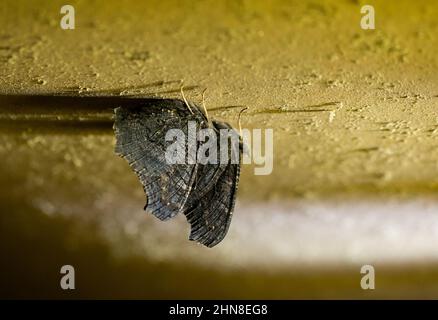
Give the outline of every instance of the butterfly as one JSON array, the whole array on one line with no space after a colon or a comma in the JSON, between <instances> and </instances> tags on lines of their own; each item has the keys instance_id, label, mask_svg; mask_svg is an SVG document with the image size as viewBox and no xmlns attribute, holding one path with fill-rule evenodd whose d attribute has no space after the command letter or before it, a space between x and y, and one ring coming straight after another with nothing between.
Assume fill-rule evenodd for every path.
<instances>
[{"instance_id":1,"label":"butterfly","mask_svg":"<svg viewBox=\"0 0 438 320\"><path fill-rule=\"evenodd\" d=\"M146 203L144 210L152 214L161 220L167 220L179 214L184 214L191 227L189 239L200 243L208 247L213 247L223 240L227 233L232 219L240 173L240 158L243 148L240 137L228 123L217 121L209 121L208 116L195 104L177 99L144 99L141 103L127 107L119 107L115 109L115 115L114 130L116 138L115 152L127 161L142 183L146 196ZM233 132L239 137L238 141L230 139L228 149L228 162L208 163L202 164L192 157L187 163L169 163L166 159L166 150L168 143L165 138L167 132L171 129L180 129L187 136L189 121L194 121L200 129L210 129L216 136L218 145L220 140L221 129L228 129ZM231 154L237 150L239 154L239 161L231 161Z\"/></svg>"}]
</instances>

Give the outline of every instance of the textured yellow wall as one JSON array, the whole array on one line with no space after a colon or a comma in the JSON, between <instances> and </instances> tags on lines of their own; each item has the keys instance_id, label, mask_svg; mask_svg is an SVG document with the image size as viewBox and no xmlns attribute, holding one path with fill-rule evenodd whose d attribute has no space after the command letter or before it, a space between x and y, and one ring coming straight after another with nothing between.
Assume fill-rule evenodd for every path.
<instances>
[{"instance_id":1,"label":"textured yellow wall","mask_svg":"<svg viewBox=\"0 0 438 320\"><path fill-rule=\"evenodd\" d=\"M274 172L268 176L254 176L252 167L244 166L239 191L239 201L269 200L274 203L287 200L366 199L409 199L415 196L433 196L438 188L438 1L366 1L376 8L376 30L362 30L359 26L361 1L334 0L324 1L68 1L76 8L76 30L64 31L59 26L61 1L3 0L0 9L0 90L2 94L83 93L99 95L130 95L179 97L179 82L183 80L190 100L200 103L202 89L207 87L206 102L211 117L228 121L236 126L241 105L249 108L241 120L245 128L274 128ZM185 281L186 290L176 290L180 269L190 264L190 281L203 281L219 287L210 296L269 296L266 292L282 297L301 296L362 296L363 292L357 290L355 276L311 276L306 280L287 272L267 276L265 263L259 273L235 265L246 248L233 246L233 240L245 237L233 228L227 243L216 251L207 253L187 241L183 218L175 225L158 223L141 212L144 199L140 184L125 162L114 155L112 131L105 128L74 130L88 119L110 121L111 113L74 108L10 107L3 96L0 102L0 171L2 243L15 239L9 249L15 265L5 268L19 280L21 276L16 265L32 263L51 275L45 265L55 268L66 259L74 259L84 270L89 262L89 284L82 296L95 296L103 293L105 277L98 278L100 262L108 276L116 280L113 296L155 296L135 280L144 277L150 280L159 274L154 287L159 296L200 296L210 291L195 288ZM199 267L197 258L208 265L220 259L234 271L224 275ZM52 240L59 243L54 249L61 258L41 259L28 243L34 241L44 257L50 256ZM174 252L190 251L186 260L171 259ZM282 250L271 263L283 267ZM90 224L96 228L104 240L94 239ZM62 294L48 285L43 293L53 295ZM404 276L394 276L386 282L398 284ZM73 128L55 124L59 120L70 121ZM338 262L342 264L351 257L345 251ZM405 293L421 294L404 284ZM395 293L390 285L379 296ZM113 251L123 256L123 263L112 257ZM242 278L248 287L232 285ZM21 247L28 260L18 254ZM333 290L333 282L340 286L339 291ZM167 282L171 289L162 286L160 281ZM324 286L320 277L332 284ZM157 261L165 263L162 270Z\"/></svg>"}]
</instances>

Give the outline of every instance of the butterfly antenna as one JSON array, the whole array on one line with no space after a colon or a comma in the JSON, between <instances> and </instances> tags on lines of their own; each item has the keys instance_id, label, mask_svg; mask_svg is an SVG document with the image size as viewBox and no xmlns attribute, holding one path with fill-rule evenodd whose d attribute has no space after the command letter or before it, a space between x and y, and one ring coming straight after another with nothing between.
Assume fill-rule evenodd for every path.
<instances>
[{"instance_id":1,"label":"butterfly antenna","mask_svg":"<svg viewBox=\"0 0 438 320\"><path fill-rule=\"evenodd\" d=\"M243 108L239 113L238 117L239 133L242 138L242 134L241 119L241 114L249 108L247 107Z\"/></svg>"},{"instance_id":2,"label":"butterfly antenna","mask_svg":"<svg viewBox=\"0 0 438 320\"><path fill-rule=\"evenodd\" d=\"M186 105L191 113L194 114L184 94L183 88L185 87L182 84L180 88L181 94Z\"/></svg>"},{"instance_id":3,"label":"butterfly antenna","mask_svg":"<svg viewBox=\"0 0 438 320\"><path fill-rule=\"evenodd\" d=\"M205 114L206 117L209 123L210 123L210 120L208 114L207 109L205 105L205 93L207 89L208 88L205 88L202 93L202 106L204 110Z\"/></svg>"}]
</instances>

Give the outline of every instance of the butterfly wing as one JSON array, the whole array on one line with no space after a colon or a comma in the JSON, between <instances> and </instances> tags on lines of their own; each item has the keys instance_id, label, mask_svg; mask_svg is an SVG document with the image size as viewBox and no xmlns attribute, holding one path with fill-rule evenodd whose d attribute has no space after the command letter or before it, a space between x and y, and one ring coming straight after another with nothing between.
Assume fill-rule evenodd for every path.
<instances>
[{"instance_id":1,"label":"butterfly wing","mask_svg":"<svg viewBox=\"0 0 438 320\"><path fill-rule=\"evenodd\" d=\"M211 190L210 190L189 210L185 214L187 219L191 226L190 239L198 242L211 248L222 241L228 230L231 222L232 214L234 208L240 170L240 164L230 164L227 167Z\"/></svg>"},{"instance_id":2,"label":"butterfly wing","mask_svg":"<svg viewBox=\"0 0 438 320\"><path fill-rule=\"evenodd\" d=\"M191 230L189 239L200 243L209 247L213 247L223 240L228 231L231 222L237 191L240 173L240 162L234 163L229 160L228 164L224 165L220 164L206 164L198 173L192 192L196 194L195 190L200 190L198 197L192 195L187 204L191 204L184 213L191 226ZM238 140L234 143L231 139L228 152L230 159L232 150L240 152L240 141ZM224 128L231 129L228 124L214 122L216 129Z\"/></svg>"},{"instance_id":3,"label":"butterfly wing","mask_svg":"<svg viewBox=\"0 0 438 320\"><path fill-rule=\"evenodd\" d=\"M140 105L127 108L120 107L115 109L115 120L114 129L116 137L116 145L115 152L127 161L140 180L147 196L146 210L162 220L166 220L174 216L179 212L182 212L190 193L196 176L197 164L168 164L165 157L166 148L168 144L165 140L166 132L170 129L180 128L187 137L187 123L191 120L205 127L206 119L197 108L193 108L193 115L181 100L165 99L149 99ZM185 148L185 140L183 145L181 147Z\"/></svg>"},{"instance_id":4,"label":"butterfly wing","mask_svg":"<svg viewBox=\"0 0 438 320\"><path fill-rule=\"evenodd\" d=\"M208 192L214 187L218 180L222 175L222 173L227 169L228 163L224 164L220 163L219 159L215 159L218 160L216 163L205 163L207 164L198 163L197 168L196 176L190 196L185 205L185 209L190 209ZM212 131L216 137L216 146L218 152L220 149L220 141L219 132L215 127Z\"/></svg>"}]
</instances>

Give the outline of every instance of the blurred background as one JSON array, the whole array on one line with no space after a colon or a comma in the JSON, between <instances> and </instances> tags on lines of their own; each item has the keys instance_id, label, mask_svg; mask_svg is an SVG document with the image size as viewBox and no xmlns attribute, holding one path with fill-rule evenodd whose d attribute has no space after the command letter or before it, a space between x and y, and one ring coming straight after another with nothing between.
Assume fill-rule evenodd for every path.
<instances>
[{"instance_id":1,"label":"blurred background","mask_svg":"<svg viewBox=\"0 0 438 320\"><path fill-rule=\"evenodd\" d=\"M84 1L3 0L0 9L0 291L1 298L411 298L438 298L438 141L438 2L425 0L369 1L354 0L262 1L253 0L203 1L150 0ZM272 175L254 176L254 166L243 165L235 214L227 237L212 250L187 240L189 227L182 215L164 223L144 213L145 196L138 180L125 161L114 154L112 103L85 103L81 100L40 99L32 95L179 97L179 87L183 79L188 100L200 104L202 89L207 88L206 103L210 116L237 125L237 116L242 107L248 107L241 120L244 128L274 128L274 165ZM74 265L76 273L76 290L64 291L59 287L61 265ZM376 290L362 290L360 268L367 263L376 267ZM361 7L366 4L375 6L376 30L361 30ZM75 8L75 30L62 30L60 8L67 3Z\"/></svg>"}]
</instances>

